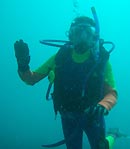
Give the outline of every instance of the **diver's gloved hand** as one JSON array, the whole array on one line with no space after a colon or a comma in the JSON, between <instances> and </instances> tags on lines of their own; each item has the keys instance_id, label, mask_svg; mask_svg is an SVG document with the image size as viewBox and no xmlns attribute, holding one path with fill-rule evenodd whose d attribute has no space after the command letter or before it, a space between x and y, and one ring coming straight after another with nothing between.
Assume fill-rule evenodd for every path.
<instances>
[{"instance_id":1,"label":"diver's gloved hand","mask_svg":"<svg viewBox=\"0 0 130 149\"><path fill-rule=\"evenodd\" d=\"M19 71L24 72L28 70L29 70L29 64L30 60L29 51L28 45L24 42L22 41L24 40L18 40L20 41L16 41L14 44L15 56L17 60L18 65L18 69Z\"/></svg>"},{"instance_id":2,"label":"diver's gloved hand","mask_svg":"<svg viewBox=\"0 0 130 149\"><path fill-rule=\"evenodd\" d=\"M97 115L101 116L102 115L108 115L109 112L108 111L105 107L99 104L98 104L94 106L92 106L90 107L85 110L86 113L91 116Z\"/></svg>"}]
</instances>

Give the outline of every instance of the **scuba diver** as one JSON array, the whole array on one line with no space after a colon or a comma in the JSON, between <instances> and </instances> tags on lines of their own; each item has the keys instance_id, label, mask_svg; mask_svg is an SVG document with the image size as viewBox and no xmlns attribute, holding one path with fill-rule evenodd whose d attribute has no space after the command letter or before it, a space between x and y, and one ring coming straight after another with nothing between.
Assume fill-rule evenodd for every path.
<instances>
[{"instance_id":1,"label":"scuba diver","mask_svg":"<svg viewBox=\"0 0 130 149\"><path fill-rule=\"evenodd\" d=\"M66 145L67 149L82 149L83 131L87 135L89 143L92 149L110 149L115 139L115 138L119 137L116 132L112 132L106 137L106 133L104 116L109 114L110 110L113 108L117 101L117 91L116 91L114 79L112 71L112 67L109 61L109 56L111 51L107 51L104 47L104 40L99 38L97 23L95 19L90 18L86 16L77 16L72 22L70 26L68 37L69 41L62 46L60 48L57 53L50 58L36 70L32 71L29 66L30 61L30 57L28 45L22 40L16 41L14 44L15 55L17 60L18 68L18 73L21 79L22 80L29 85L33 85L40 81L48 76L51 83L54 83L54 90L52 94L52 99L53 101L55 114L60 113L64 137L64 142Z\"/></svg>"}]
</instances>

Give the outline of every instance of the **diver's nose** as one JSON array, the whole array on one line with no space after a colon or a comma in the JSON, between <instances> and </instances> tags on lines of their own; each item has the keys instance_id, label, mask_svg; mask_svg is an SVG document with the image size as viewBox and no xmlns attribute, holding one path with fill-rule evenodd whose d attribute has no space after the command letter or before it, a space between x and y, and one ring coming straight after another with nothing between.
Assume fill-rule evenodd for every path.
<instances>
[{"instance_id":1,"label":"diver's nose","mask_svg":"<svg viewBox=\"0 0 130 149\"><path fill-rule=\"evenodd\" d=\"M80 39L84 41L85 40L87 40L88 36L86 32L84 31L82 31L80 35Z\"/></svg>"}]
</instances>

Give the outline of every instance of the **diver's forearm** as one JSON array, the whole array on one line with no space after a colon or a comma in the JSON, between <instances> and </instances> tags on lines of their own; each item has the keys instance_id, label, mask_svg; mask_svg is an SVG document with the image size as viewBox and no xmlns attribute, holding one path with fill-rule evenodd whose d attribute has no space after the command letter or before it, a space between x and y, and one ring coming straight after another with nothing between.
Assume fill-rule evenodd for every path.
<instances>
[{"instance_id":1,"label":"diver's forearm","mask_svg":"<svg viewBox=\"0 0 130 149\"><path fill-rule=\"evenodd\" d=\"M33 72L30 70L28 70L24 72L22 72L18 70L19 77L20 77L22 81L23 81L29 85L33 85L38 82L45 77L47 76L43 75Z\"/></svg>"},{"instance_id":2,"label":"diver's forearm","mask_svg":"<svg viewBox=\"0 0 130 149\"><path fill-rule=\"evenodd\" d=\"M109 93L98 103L103 106L108 110L111 110L117 102L117 93L114 91Z\"/></svg>"}]
</instances>

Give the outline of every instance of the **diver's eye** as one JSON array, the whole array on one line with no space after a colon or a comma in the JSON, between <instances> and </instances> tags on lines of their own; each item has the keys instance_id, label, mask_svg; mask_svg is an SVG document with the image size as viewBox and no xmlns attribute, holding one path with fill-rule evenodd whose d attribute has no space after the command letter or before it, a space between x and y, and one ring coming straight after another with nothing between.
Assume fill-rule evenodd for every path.
<instances>
[{"instance_id":1,"label":"diver's eye","mask_svg":"<svg viewBox=\"0 0 130 149\"><path fill-rule=\"evenodd\" d=\"M82 33L83 32L87 34L88 36L92 36L93 35L93 31L91 30L92 29L85 26L75 26L77 27L73 27L71 30L73 34L78 35Z\"/></svg>"}]
</instances>

